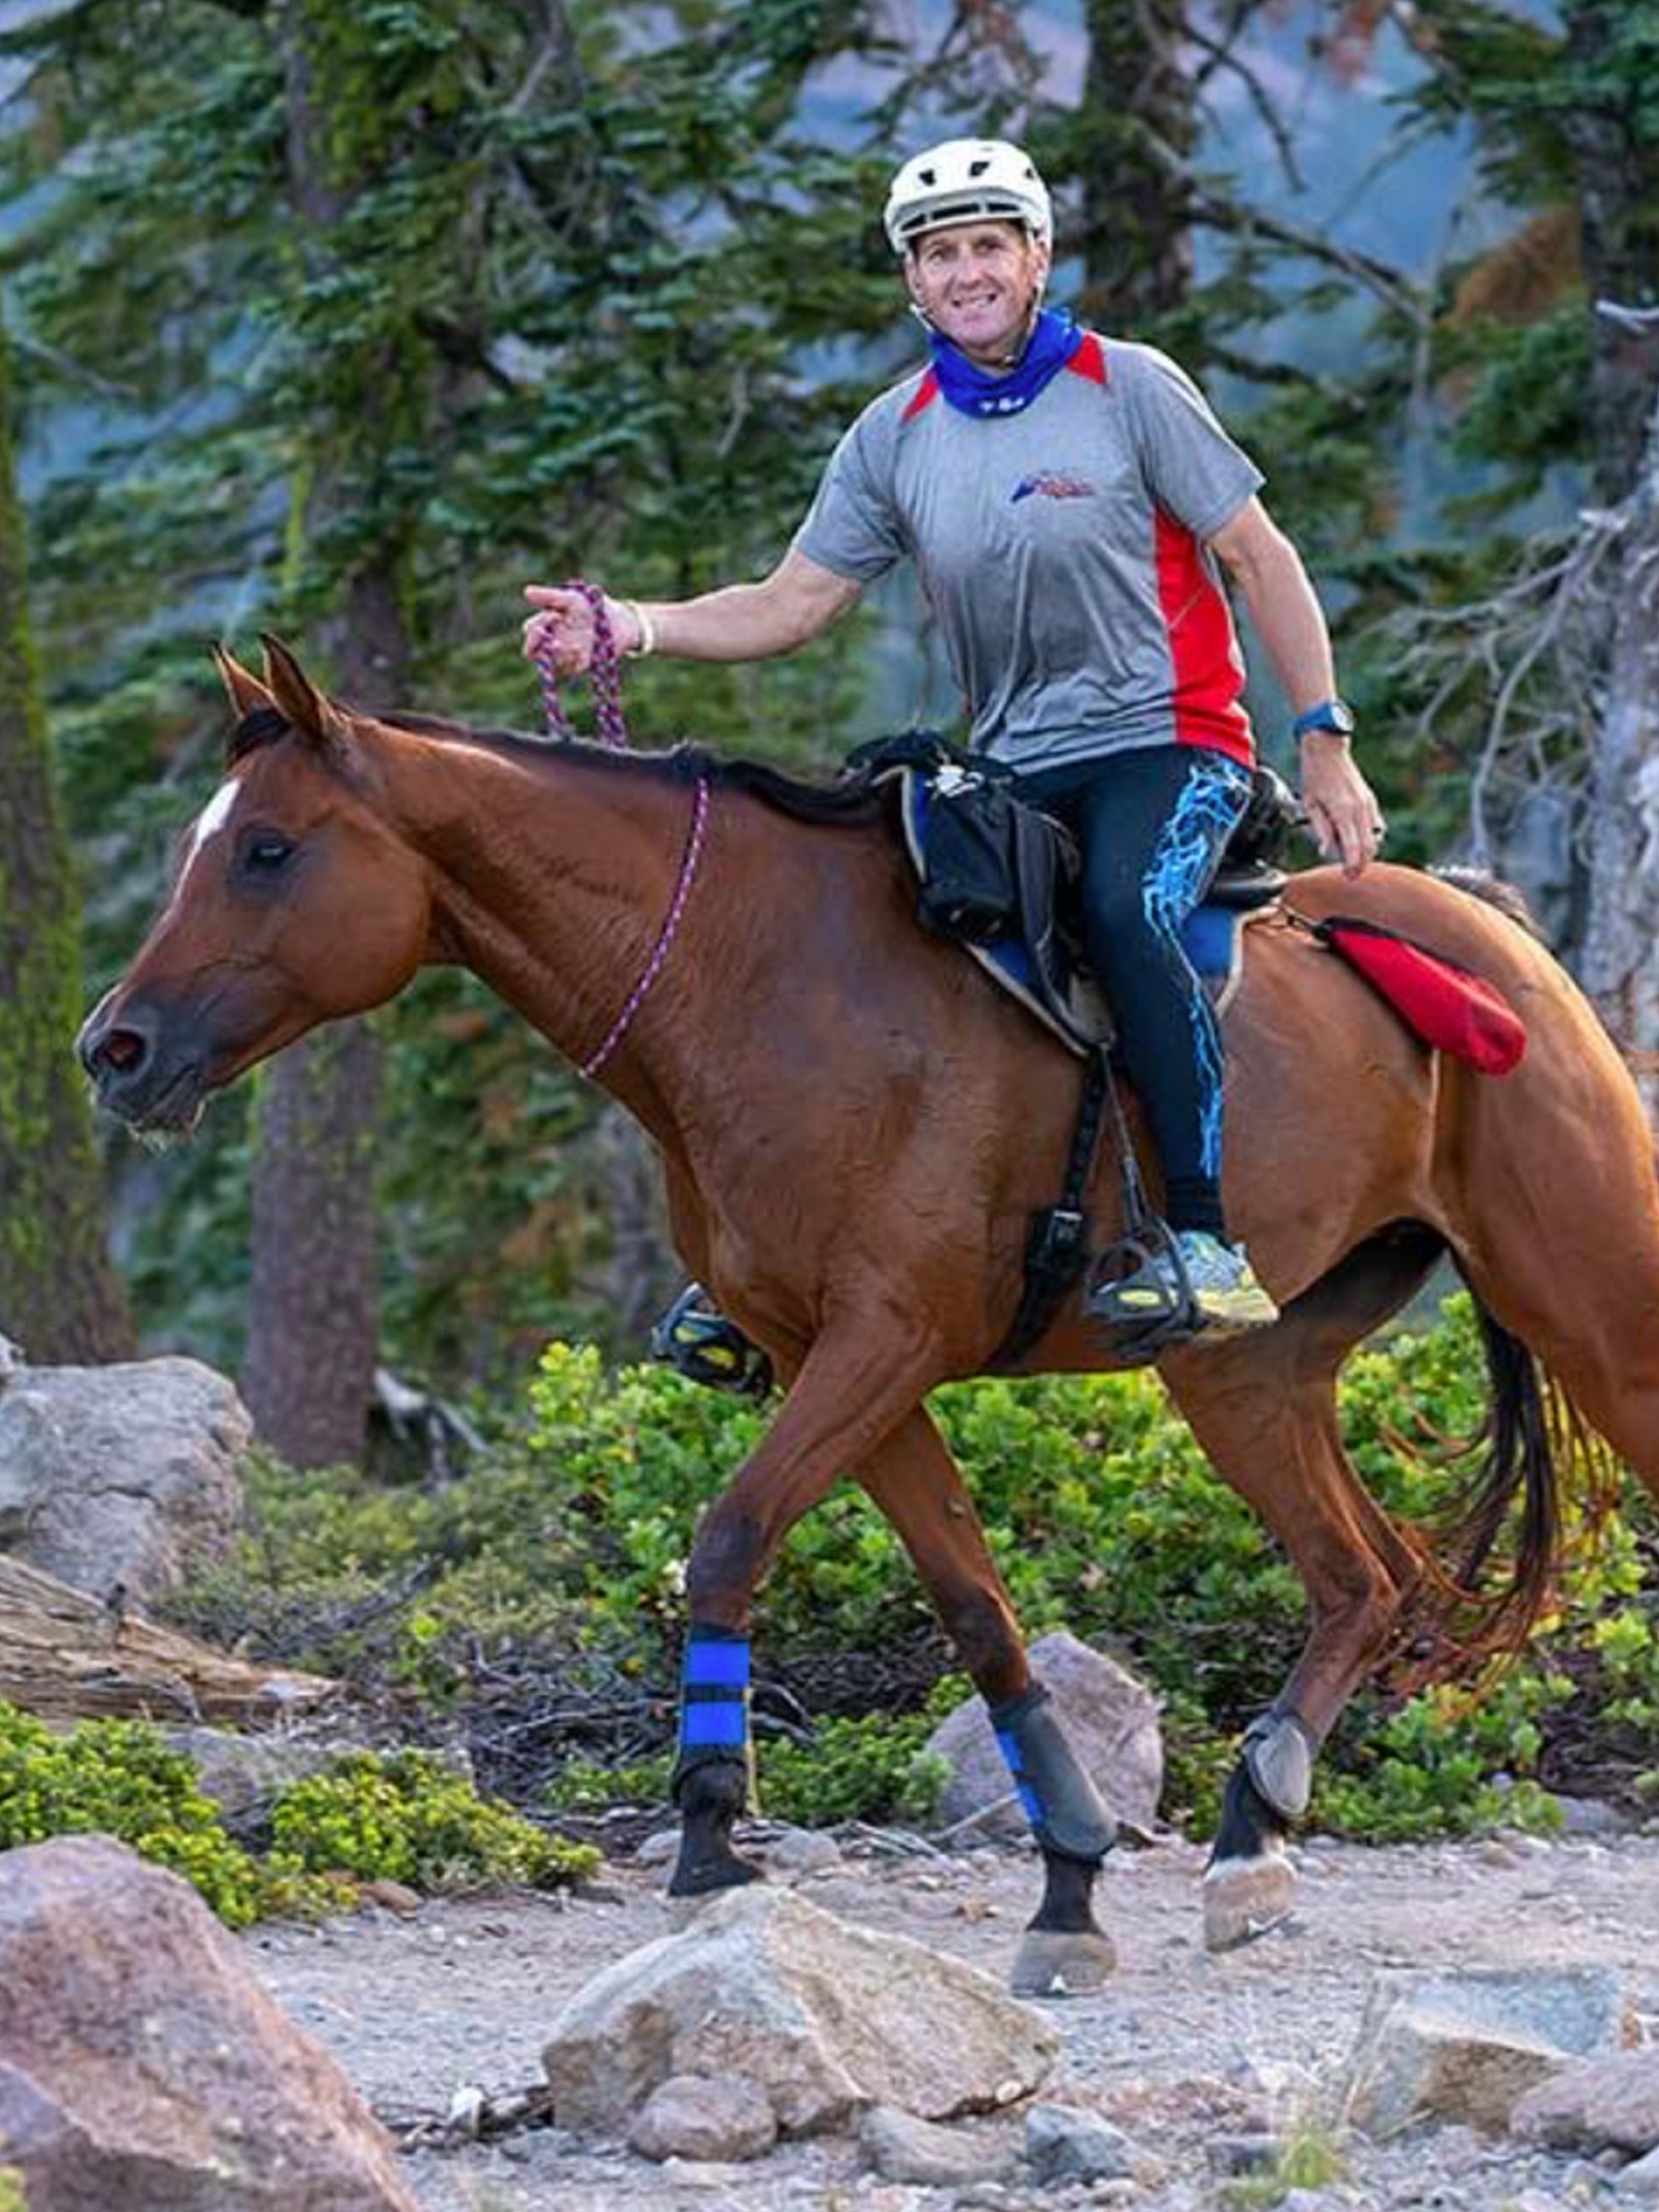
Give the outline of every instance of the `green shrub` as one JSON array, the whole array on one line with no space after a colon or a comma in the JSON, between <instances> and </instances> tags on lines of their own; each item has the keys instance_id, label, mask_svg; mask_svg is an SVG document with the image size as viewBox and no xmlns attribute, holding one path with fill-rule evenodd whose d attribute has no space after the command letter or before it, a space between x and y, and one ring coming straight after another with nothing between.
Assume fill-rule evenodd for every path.
<instances>
[{"instance_id":1,"label":"green shrub","mask_svg":"<svg viewBox=\"0 0 1659 2212\"><path fill-rule=\"evenodd\" d=\"M218 1916L236 1928L274 1913L318 1913L355 1905L356 1887L341 1877L388 1877L425 1888L500 1878L550 1885L582 1878L599 1865L598 1853L547 1834L507 1808L480 1799L470 1783L425 1753L357 1754L330 1774L294 1784L277 1795L273 1813L274 1850L261 1857L247 1852L225 1832L218 1807L198 1790L190 1759L170 1748L151 1724L90 1720L60 1736L30 1714L0 1701L0 1850L86 1831L108 1834L190 1881Z\"/></svg>"},{"instance_id":2,"label":"green shrub","mask_svg":"<svg viewBox=\"0 0 1659 2212\"><path fill-rule=\"evenodd\" d=\"M697 1521L761 1435L770 1413L649 1366L607 1372L595 1351L554 1344L541 1359L522 1432L438 1493L260 1469L253 1479L260 1534L201 1602L227 1636L251 1626L288 1660L388 1673L430 1700L464 1706L480 1654L545 1653L548 1664L641 1684L641 1711L670 1739L685 1578ZM1171 1814L1208 1826L1242 1725L1277 1693L1306 1634L1300 1581L1250 1509L1212 1473L1153 1375L1144 1373L951 1384L932 1399L1029 1635L1063 1626L1134 1664L1166 1701ZM1470 1709L1433 1697L1390 1710L1375 1692L1360 1700L1322 1760L1318 1817L1355 1835L1427 1835L1492 1819L1547 1818L1536 1783L1545 1745L1571 1741L1636 1779L1659 1753L1659 1611L1653 1508L1637 1496L1626 1522L1572 1577L1568 1596L1503 1688ZM816 1720L908 1721L906 1711L870 1714L837 1684L878 1678L877 1660L921 1686L936 1662L934 1618L906 1556L877 1510L847 1483L793 1530L756 1608L757 1672L793 1687L806 1678ZM1359 1472L1389 1511L1426 1522L1468 1493L1472 1472L1450 1456L1447 1441L1477 1430L1485 1410L1484 1359L1468 1300L1453 1299L1439 1327L1359 1355L1343 1378L1344 1432ZM877 1737L829 1737L775 1759L768 1806L804 1802L806 1818L848 1817L829 1808L898 1801ZM562 1790L600 1790L592 1768L567 1771ZM297 1644L293 1622L315 1624L312 1644Z\"/></svg>"},{"instance_id":3,"label":"green shrub","mask_svg":"<svg viewBox=\"0 0 1659 2212\"><path fill-rule=\"evenodd\" d=\"M13 2168L0 2169L0 2212L29 2212L26 2189L23 2176Z\"/></svg>"},{"instance_id":4,"label":"green shrub","mask_svg":"<svg viewBox=\"0 0 1659 2212\"><path fill-rule=\"evenodd\" d=\"M388 1878L423 1888L453 1888L500 1879L551 1887L587 1877L601 1864L597 1851L547 1833L507 1807L480 1799L470 1783L429 1753L406 1751L384 1755L362 1752L338 1763L331 1772L299 1782L281 1793L273 1809L272 1829L276 1848L313 1873L342 1872L365 1879Z\"/></svg>"},{"instance_id":5,"label":"green shrub","mask_svg":"<svg viewBox=\"0 0 1659 2212\"><path fill-rule=\"evenodd\" d=\"M141 1855L190 1879L214 1911L231 1926L247 1926L264 1909L259 1864L224 1832L216 1806L198 1791L191 1761L169 1748L154 1726L142 1722L87 1721L62 1736L18 1708L0 1702L0 1849L36 1843L67 1833L101 1832L127 1843Z\"/></svg>"}]
</instances>

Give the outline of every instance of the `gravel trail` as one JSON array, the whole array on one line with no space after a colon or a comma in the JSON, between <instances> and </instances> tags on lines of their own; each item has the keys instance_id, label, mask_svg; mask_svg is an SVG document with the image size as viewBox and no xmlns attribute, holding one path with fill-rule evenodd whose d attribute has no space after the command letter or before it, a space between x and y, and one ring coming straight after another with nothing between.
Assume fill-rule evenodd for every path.
<instances>
[{"instance_id":1,"label":"gravel trail","mask_svg":"<svg viewBox=\"0 0 1659 2212\"><path fill-rule=\"evenodd\" d=\"M1220 2212L1232 2186L1215 2164L1223 2138L1333 2116L1333 2091L1377 1968L1606 1964L1622 1970L1648 2037L1659 2039L1659 1835L1536 1841L1527 1838L1376 1850L1314 1840L1299 1854L1303 1888L1288 1925L1247 1949L1213 1959L1202 1947L1197 1885L1203 1852L1179 1840L1112 1856L1100 1884L1100 1918L1119 1944L1121 1971L1100 1997L1053 2006L1065 2050L1043 2098L1098 2110L1127 2130L1142 2155L1138 2180L1069 2193L1017 2183L953 2190L883 2183L869 2172L851 2137L789 2144L750 2167L679 2172L551 2127L531 2128L492 2146L412 2153L407 2171L426 2212L862 2212L1120 2204L1140 2212ZM422 2112L441 2115L466 2084L498 2096L541 2081L540 2050L562 2001L614 1958L670 1930L659 1867L608 1866L598 1896L568 1902L508 1893L428 1903L410 1919L373 1911L312 1929L280 1924L244 1939L271 1994L337 2056L372 2106L395 2130ZM1344 2178L1288 2200L1294 2212L1348 2206L1370 2212L1547 2212L1579 2204L1630 2204L1598 2166L1442 2126L1380 2145L1338 2133ZM802 1895L851 1921L911 1936L1003 1976L1037 1896L1037 1866L1024 1850L985 1850L953 1858L908 1855L854 1841L838 1863L800 1881ZM1017 2145L1023 2123L1015 2115L969 2124L981 2136Z\"/></svg>"}]
</instances>

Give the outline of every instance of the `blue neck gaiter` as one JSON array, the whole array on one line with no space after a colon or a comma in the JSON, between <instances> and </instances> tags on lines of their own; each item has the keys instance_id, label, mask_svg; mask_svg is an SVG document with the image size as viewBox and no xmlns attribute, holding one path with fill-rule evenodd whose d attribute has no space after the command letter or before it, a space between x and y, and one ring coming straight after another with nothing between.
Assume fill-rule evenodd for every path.
<instances>
[{"instance_id":1,"label":"blue neck gaiter","mask_svg":"<svg viewBox=\"0 0 1659 2212\"><path fill-rule=\"evenodd\" d=\"M945 400L960 413L982 418L1016 414L1027 408L1074 355L1085 334L1065 312L1045 309L1040 312L1019 363L1010 371L995 375L973 364L947 339L935 331L929 334L935 371Z\"/></svg>"}]
</instances>

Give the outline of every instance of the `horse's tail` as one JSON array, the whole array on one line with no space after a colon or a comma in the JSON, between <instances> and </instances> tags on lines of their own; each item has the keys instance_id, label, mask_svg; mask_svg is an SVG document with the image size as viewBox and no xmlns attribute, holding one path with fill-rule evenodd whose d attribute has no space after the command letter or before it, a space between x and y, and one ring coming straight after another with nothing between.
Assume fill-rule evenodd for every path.
<instances>
[{"instance_id":1,"label":"horse's tail","mask_svg":"<svg viewBox=\"0 0 1659 2212\"><path fill-rule=\"evenodd\" d=\"M1482 1430L1457 1449L1457 1457L1479 1452L1484 1459L1473 1492L1448 1515L1423 1530L1425 1573L1408 1614L1400 1674L1407 1687L1454 1678L1518 1658L1541 1618L1552 1608L1568 1559L1593 1547L1617 1502L1621 1474L1613 1452L1587 1423L1567 1391L1524 1344L1500 1324L1477 1297L1475 1301L1488 1365L1489 1409ZM1498 1565L1500 1546L1509 1556Z\"/></svg>"}]
</instances>

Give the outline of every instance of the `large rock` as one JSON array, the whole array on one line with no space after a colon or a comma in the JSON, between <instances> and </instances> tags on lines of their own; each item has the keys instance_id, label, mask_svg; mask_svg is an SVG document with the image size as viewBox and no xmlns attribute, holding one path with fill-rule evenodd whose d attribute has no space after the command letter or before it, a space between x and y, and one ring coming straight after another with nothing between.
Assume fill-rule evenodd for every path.
<instances>
[{"instance_id":1,"label":"large rock","mask_svg":"<svg viewBox=\"0 0 1659 2212\"><path fill-rule=\"evenodd\" d=\"M165 1358L98 1368L25 1369L0 1390L0 1547L52 1576L104 1598L119 1588L136 1606L166 1602L193 1571L224 1554L241 1525L243 1496L238 1470L252 1440L251 1421L231 1382L191 1359Z\"/></svg>"},{"instance_id":2,"label":"large rock","mask_svg":"<svg viewBox=\"0 0 1659 2212\"><path fill-rule=\"evenodd\" d=\"M1157 1701L1146 1687L1125 1669L1064 1630L1041 1638L1029 1652L1032 1669L1053 1698L1070 1744L1114 1816L1146 1829L1153 1825L1162 1784L1163 1749ZM947 1717L926 1747L947 1760L951 1772L941 1800L939 1820L947 1826L985 1812L976 1825L981 1834L1008 1836L1025 1834L1028 1827L982 1700L974 1697Z\"/></svg>"},{"instance_id":3,"label":"large rock","mask_svg":"<svg viewBox=\"0 0 1659 2212\"><path fill-rule=\"evenodd\" d=\"M1567 2067L1517 2101L1510 2120L1514 2134L1561 2147L1581 2148L1594 2154L1610 2148L1640 2156L1659 2147L1659 2048L1650 2047L1591 2058Z\"/></svg>"},{"instance_id":4,"label":"large rock","mask_svg":"<svg viewBox=\"0 0 1659 2212\"><path fill-rule=\"evenodd\" d=\"M1405 1972L1380 1973L1373 1982L1347 2077L1347 2112L1353 2124L1373 2136L1387 2136L1427 2115L1460 2122L1488 2131L1504 2129L1518 2100L1576 2057L1613 2050L1634 2038L1635 2023L1619 1974L1610 1969L1473 1970L1442 1975Z\"/></svg>"},{"instance_id":5,"label":"large rock","mask_svg":"<svg viewBox=\"0 0 1659 2212\"><path fill-rule=\"evenodd\" d=\"M391 2146L334 2061L288 2020L256 1983L234 1943L189 1886L105 1837L71 1837L0 1855L0 2165L20 2170L31 2212L418 2212Z\"/></svg>"},{"instance_id":6,"label":"large rock","mask_svg":"<svg viewBox=\"0 0 1659 2212\"><path fill-rule=\"evenodd\" d=\"M704 1906L686 1932L643 1946L598 1975L563 2009L543 2056L559 2124L620 2132L661 2082L678 2075L746 2077L764 2090L784 2132L801 2134L835 2125L862 2107L881 2102L934 2121L995 2109L1032 2091L1047 2077L1060 2044L1055 2030L981 1971L903 1938L876 1935L842 1923L794 1892L758 1887L729 1892Z\"/></svg>"}]
</instances>

